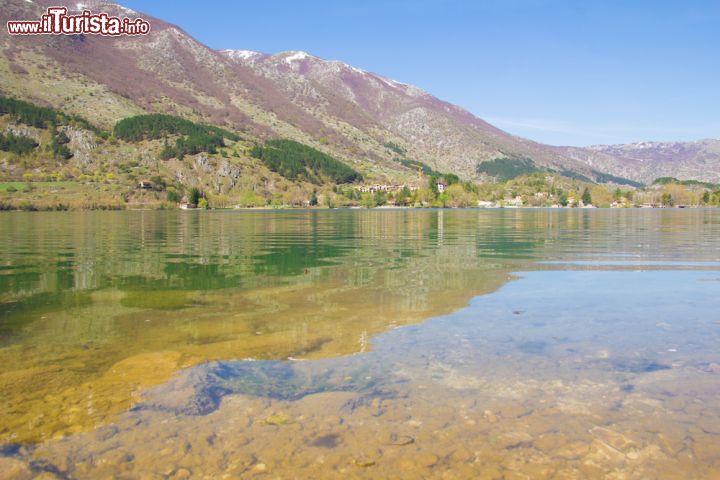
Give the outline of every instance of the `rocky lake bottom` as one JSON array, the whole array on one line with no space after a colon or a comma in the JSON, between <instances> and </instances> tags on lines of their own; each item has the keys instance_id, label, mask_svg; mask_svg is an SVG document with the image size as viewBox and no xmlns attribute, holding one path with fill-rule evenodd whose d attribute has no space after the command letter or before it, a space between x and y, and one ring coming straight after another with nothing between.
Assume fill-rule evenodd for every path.
<instances>
[{"instance_id":1,"label":"rocky lake bottom","mask_svg":"<svg viewBox=\"0 0 720 480\"><path fill-rule=\"evenodd\" d=\"M15 247L0 278L4 285L0 315L0 390L3 394L0 427L0 478L400 478L577 479L720 478L720 314L720 255L714 243L719 218L715 212L493 212L452 212L352 212L333 214L262 214L277 222L269 233L266 218L226 245L209 244L204 252L172 251L173 238L192 239L183 216L168 224L159 212L144 220L117 213L118 232L151 229L140 247L137 232L121 242L125 256L99 259L115 240L105 237L85 253L97 263L53 259L50 280L40 273L50 253ZM229 238L250 220L227 214L206 227ZM28 233L49 243L55 257L59 240L35 225ZM45 307L33 295L46 295L53 293ZM14 236L2 245L21 245Z\"/></svg>"}]
</instances>

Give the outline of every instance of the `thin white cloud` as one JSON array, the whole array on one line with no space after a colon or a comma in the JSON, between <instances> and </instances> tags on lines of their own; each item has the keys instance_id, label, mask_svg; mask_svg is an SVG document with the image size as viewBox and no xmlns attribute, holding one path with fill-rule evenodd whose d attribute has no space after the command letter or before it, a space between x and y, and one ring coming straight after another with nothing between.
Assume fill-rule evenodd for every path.
<instances>
[{"instance_id":1,"label":"thin white cloud","mask_svg":"<svg viewBox=\"0 0 720 480\"><path fill-rule=\"evenodd\" d=\"M663 141L684 141L711 138L720 138L720 124L690 125L682 125L675 127L648 124L642 125L617 124L609 125L580 125L552 119L520 118L497 117L490 115L481 117L494 125L522 136L529 136L546 142L550 136L557 143L557 139L564 139L566 144L613 143L625 143L654 140Z\"/></svg>"},{"instance_id":2,"label":"thin white cloud","mask_svg":"<svg viewBox=\"0 0 720 480\"><path fill-rule=\"evenodd\" d=\"M616 133L602 129L588 128L572 125L566 122L548 119L518 119L487 116L485 119L492 124L501 128L516 132L522 135L534 136L529 132L536 132L548 134L552 134L553 139L567 137L566 143L570 144L577 143L578 137L582 138L582 143L591 142L613 142L617 141L619 137Z\"/></svg>"},{"instance_id":3,"label":"thin white cloud","mask_svg":"<svg viewBox=\"0 0 720 480\"><path fill-rule=\"evenodd\" d=\"M513 119L500 117L486 116L481 116L487 121L495 125L500 126L516 127L534 130L561 133L588 133L586 130L575 128L563 122L545 119Z\"/></svg>"}]
</instances>

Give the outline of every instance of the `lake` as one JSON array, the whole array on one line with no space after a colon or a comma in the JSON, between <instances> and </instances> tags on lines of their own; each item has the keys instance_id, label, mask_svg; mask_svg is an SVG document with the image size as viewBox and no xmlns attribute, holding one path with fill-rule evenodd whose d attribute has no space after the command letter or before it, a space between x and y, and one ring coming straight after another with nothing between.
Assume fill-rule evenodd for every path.
<instances>
[{"instance_id":1,"label":"lake","mask_svg":"<svg viewBox=\"0 0 720 480\"><path fill-rule=\"evenodd\" d=\"M720 213L716 210L512 210L412 210L20 212L0 213L0 471L19 479L41 474L46 478L508 478L720 478Z\"/></svg>"}]
</instances>

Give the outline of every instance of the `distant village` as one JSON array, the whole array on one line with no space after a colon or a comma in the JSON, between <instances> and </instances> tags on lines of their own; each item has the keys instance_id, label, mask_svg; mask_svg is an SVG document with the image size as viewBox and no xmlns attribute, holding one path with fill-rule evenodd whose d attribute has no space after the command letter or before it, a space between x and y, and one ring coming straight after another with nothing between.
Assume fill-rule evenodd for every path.
<instances>
[{"instance_id":1,"label":"distant village","mask_svg":"<svg viewBox=\"0 0 720 480\"><path fill-rule=\"evenodd\" d=\"M482 192L476 191L471 195L465 195L462 202L454 201L453 191L467 194L458 183L454 186L442 181L432 181L428 188L410 184L399 184L379 183L350 186L348 191L337 190L335 197L342 197L351 201L329 204L327 192L315 195L298 205L280 205L284 207L313 207L317 206L369 208L376 207L392 208L403 207L520 208L684 208L700 206L709 203L710 198L708 194L693 193L691 189L674 187L675 197L666 191L668 186L650 186L647 191L622 190L617 187L614 192L606 186L596 185L592 188L586 186L583 191L569 192L556 188L507 195L497 198L497 194L491 194L484 198ZM196 191L194 199L184 196L178 206L182 209L206 208L207 202ZM153 182L142 179L138 184L139 189L153 189ZM234 208L246 208L239 205Z\"/></svg>"},{"instance_id":2,"label":"distant village","mask_svg":"<svg viewBox=\"0 0 720 480\"><path fill-rule=\"evenodd\" d=\"M515 196L494 201L482 200L477 200L477 207L488 208L511 208L532 207L528 199L520 195ZM379 192L386 193L401 192L404 188L412 192L417 191L418 187L414 185L384 184L358 185L357 190L363 193L369 193L374 194ZM640 208L661 208L673 206L679 208L685 208L687 205L664 205L660 202L654 202L638 204L634 204L623 198L613 200L609 205L609 208L627 208L631 207ZM581 198L577 202L569 201L565 206L558 203L543 206L554 208L598 208L591 203L586 204ZM551 193L544 191L534 193L534 200L542 201L546 201L552 198ZM442 182L437 182L436 187L439 194L445 193L448 185Z\"/></svg>"}]
</instances>

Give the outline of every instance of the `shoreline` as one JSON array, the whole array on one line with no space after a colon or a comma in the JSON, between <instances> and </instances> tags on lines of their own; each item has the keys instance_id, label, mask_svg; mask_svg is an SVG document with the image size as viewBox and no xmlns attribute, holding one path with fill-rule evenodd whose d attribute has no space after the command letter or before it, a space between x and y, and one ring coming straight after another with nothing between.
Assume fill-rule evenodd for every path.
<instances>
[{"instance_id":1,"label":"shoreline","mask_svg":"<svg viewBox=\"0 0 720 480\"><path fill-rule=\"evenodd\" d=\"M195 208L185 209L177 207L137 208L113 205L96 205L89 208L67 208L62 206L58 208L52 206L47 208L34 206L14 208L0 208L0 213L11 212L65 212L96 211L182 211L186 212L239 211L317 211L350 210L366 211L381 210L513 210L556 210L560 211L617 210L705 210L720 208L716 206L690 206L656 207L633 206L623 207L561 207L539 206L505 207L501 206L493 207L480 206L474 207L449 207L427 206L422 207L406 206L384 206L370 207L352 206L334 207L278 206L214 208Z\"/></svg>"}]
</instances>

